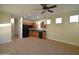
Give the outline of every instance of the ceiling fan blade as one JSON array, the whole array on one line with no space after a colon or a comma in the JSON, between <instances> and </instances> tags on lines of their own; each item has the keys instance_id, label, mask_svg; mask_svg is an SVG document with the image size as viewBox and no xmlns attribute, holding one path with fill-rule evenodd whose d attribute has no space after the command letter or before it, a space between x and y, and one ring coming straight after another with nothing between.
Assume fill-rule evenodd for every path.
<instances>
[{"instance_id":1,"label":"ceiling fan blade","mask_svg":"<svg viewBox=\"0 0 79 59\"><path fill-rule=\"evenodd\" d=\"M46 7L47 7L47 4L42 4Z\"/></svg>"},{"instance_id":2,"label":"ceiling fan blade","mask_svg":"<svg viewBox=\"0 0 79 59\"><path fill-rule=\"evenodd\" d=\"M39 4L43 7L44 7L43 4Z\"/></svg>"},{"instance_id":3,"label":"ceiling fan blade","mask_svg":"<svg viewBox=\"0 0 79 59\"><path fill-rule=\"evenodd\" d=\"M46 11L53 12L52 10L48 10Z\"/></svg>"},{"instance_id":4,"label":"ceiling fan blade","mask_svg":"<svg viewBox=\"0 0 79 59\"><path fill-rule=\"evenodd\" d=\"M41 4L42 7L46 7L48 5L46 4Z\"/></svg>"},{"instance_id":5,"label":"ceiling fan blade","mask_svg":"<svg viewBox=\"0 0 79 59\"><path fill-rule=\"evenodd\" d=\"M44 8L42 9L45 9L47 8L47 4L42 4L40 5Z\"/></svg>"},{"instance_id":6,"label":"ceiling fan blade","mask_svg":"<svg viewBox=\"0 0 79 59\"><path fill-rule=\"evenodd\" d=\"M55 6L51 6L46 9L49 9L57 7L57 5L53 5Z\"/></svg>"}]
</instances>

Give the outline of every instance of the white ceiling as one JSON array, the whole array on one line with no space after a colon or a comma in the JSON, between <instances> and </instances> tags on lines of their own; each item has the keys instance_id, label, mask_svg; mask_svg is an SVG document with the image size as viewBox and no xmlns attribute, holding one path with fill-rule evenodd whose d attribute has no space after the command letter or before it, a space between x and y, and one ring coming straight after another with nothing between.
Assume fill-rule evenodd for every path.
<instances>
[{"instance_id":1,"label":"white ceiling","mask_svg":"<svg viewBox=\"0 0 79 59\"><path fill-rule=\"evenodd\" d=\"M14 17L21 17L30 18L28 19L38 18L38 19L42 17L44 15L40 14L41 12L41 10L34 10L37 9L41 9L43 7L39 4L1 4L0 7L0 11L3 11L9 13ZM73 10L78 9L79 9L79 4L74 4L76 5L72 4L63 4L65 5L61 4L57 4L57 8L53 8L51 9L55 12L54 13L50 13L48 12L45 14L47 18L50 18L51 15L58 13L60 13ZM52 3L51 5L53 5ZM48 6L49 6L49 5L48 4Z\"/></svg>"}]
</instances>

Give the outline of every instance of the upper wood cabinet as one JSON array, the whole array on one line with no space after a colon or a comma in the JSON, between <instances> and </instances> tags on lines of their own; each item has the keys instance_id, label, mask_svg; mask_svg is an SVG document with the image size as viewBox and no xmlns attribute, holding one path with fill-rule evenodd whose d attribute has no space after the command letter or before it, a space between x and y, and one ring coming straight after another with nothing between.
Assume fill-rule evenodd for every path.
<instances>
[{"instance_id":1,"label":"upper wood cabinet","mask_svg":"<svg viewBox=\"0 0 79 59\"><path fill-rule=\"evenodd\" d=\"M46 24L43 22L41 22L41 28L46 28Z\"/></svg>"},{"instance_id":2,"label":"upper wood cabinet","mask_svg":"<svg viewBox=\"0 0 79 59\"><path fill-rule=\"evenodd\" d=\"M36 23L32 23L33 28L37 28Z\"/></svg>"},{"instance_id":3,"label":"upper wood cabinet","mask_svg":"<svg viewBox=\"0 0 79 59\"><path fill-rule=\"evenodd\" d=\"M31 24L36 22L32 20L31 20L24 19L23 22L23 24L29 25L33 25Z\"/></svg>"}]
</instances>

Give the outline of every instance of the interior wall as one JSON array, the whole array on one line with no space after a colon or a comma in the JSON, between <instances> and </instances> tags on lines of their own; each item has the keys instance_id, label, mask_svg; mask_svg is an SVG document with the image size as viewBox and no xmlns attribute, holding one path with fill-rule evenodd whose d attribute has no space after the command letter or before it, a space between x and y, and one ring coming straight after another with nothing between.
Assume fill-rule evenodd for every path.
<instances>
[{"instance_id":1,"label":"interior wall","mask_svg":"<svg viewBox=\"0 0 79 59\"><path fill-rule=\"evenodd\" d=\"M11 16L9 14L2 12L0 12L0 25L5 24L10 24L10 25L0 26L0 43L10 42L11 40L11 28L10 20Z\"/></svg>"},{"instance_id":2,"label":"interior wall","mask_svg":"<svg viewBox=\"0 0 79 59\"><path fill-rule=\"evenodd\" d=\"M18 30L16 31L18 31L19 39L20 39L24 38L22 36L22 28L23 22L23 18L18 18L18 25L17 26Z\"/></svg>"},{"instance_id":3,"label":"interior wall","mask_svg":"<svg viewBox=\"0 0 79 59\"><path fill-rule=\"evenodd\" d=\"M52 16L52 18L51 22L52 20L51 24L47 25L46 32L47 30L47 38L49 39L58 41L70 44L74 45L79 46L79 22L77 23L69 23L69 16L74 15L79 15L79 10L75 10L73 11L67 12L59 14L56 14ZM63 23L61 24L57 24L56 25L55 20L57 17L62 17L63 19Z\"/></svg>"},{"instance_id":4,"label":"interior wall","mask_svg":"<svg viewBox=\"0 0 79 59\"><path fill-rule=\"evenodd\" d=\"M11 17L11 38L14 39L14 33L15 35L14 27L15 29L14 22L15 24L14 18L12 19Z\"/></svg>"},{"instance_id":5,"label":"interior wall","mask_svg":"<svg viewBox=\"0 0 79 59\"><path fill-rule=\"evenodd\" d=\"M15 35L14 33L14 35L18 37L19 33L18 35L18 19L15 19L14 28Z\"/></svg>"}]
</instances>

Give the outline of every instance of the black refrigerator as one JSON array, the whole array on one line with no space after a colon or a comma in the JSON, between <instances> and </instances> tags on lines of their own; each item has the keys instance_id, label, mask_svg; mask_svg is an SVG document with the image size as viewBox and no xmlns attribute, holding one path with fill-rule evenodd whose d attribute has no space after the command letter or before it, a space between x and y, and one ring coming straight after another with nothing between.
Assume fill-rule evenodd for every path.
<instances>
[{"instance_id":1,"label":"black refrigerator","mask_svg":"<svg viewBox=\"0 0 79 59\"><path fill-rule=\"evenodd\" d=\"M28 37L29 37L29 29L33 27L30 25L24 25L23 23L22 32L22 36L23 38Z\"/></svg>"}]
</instances>

